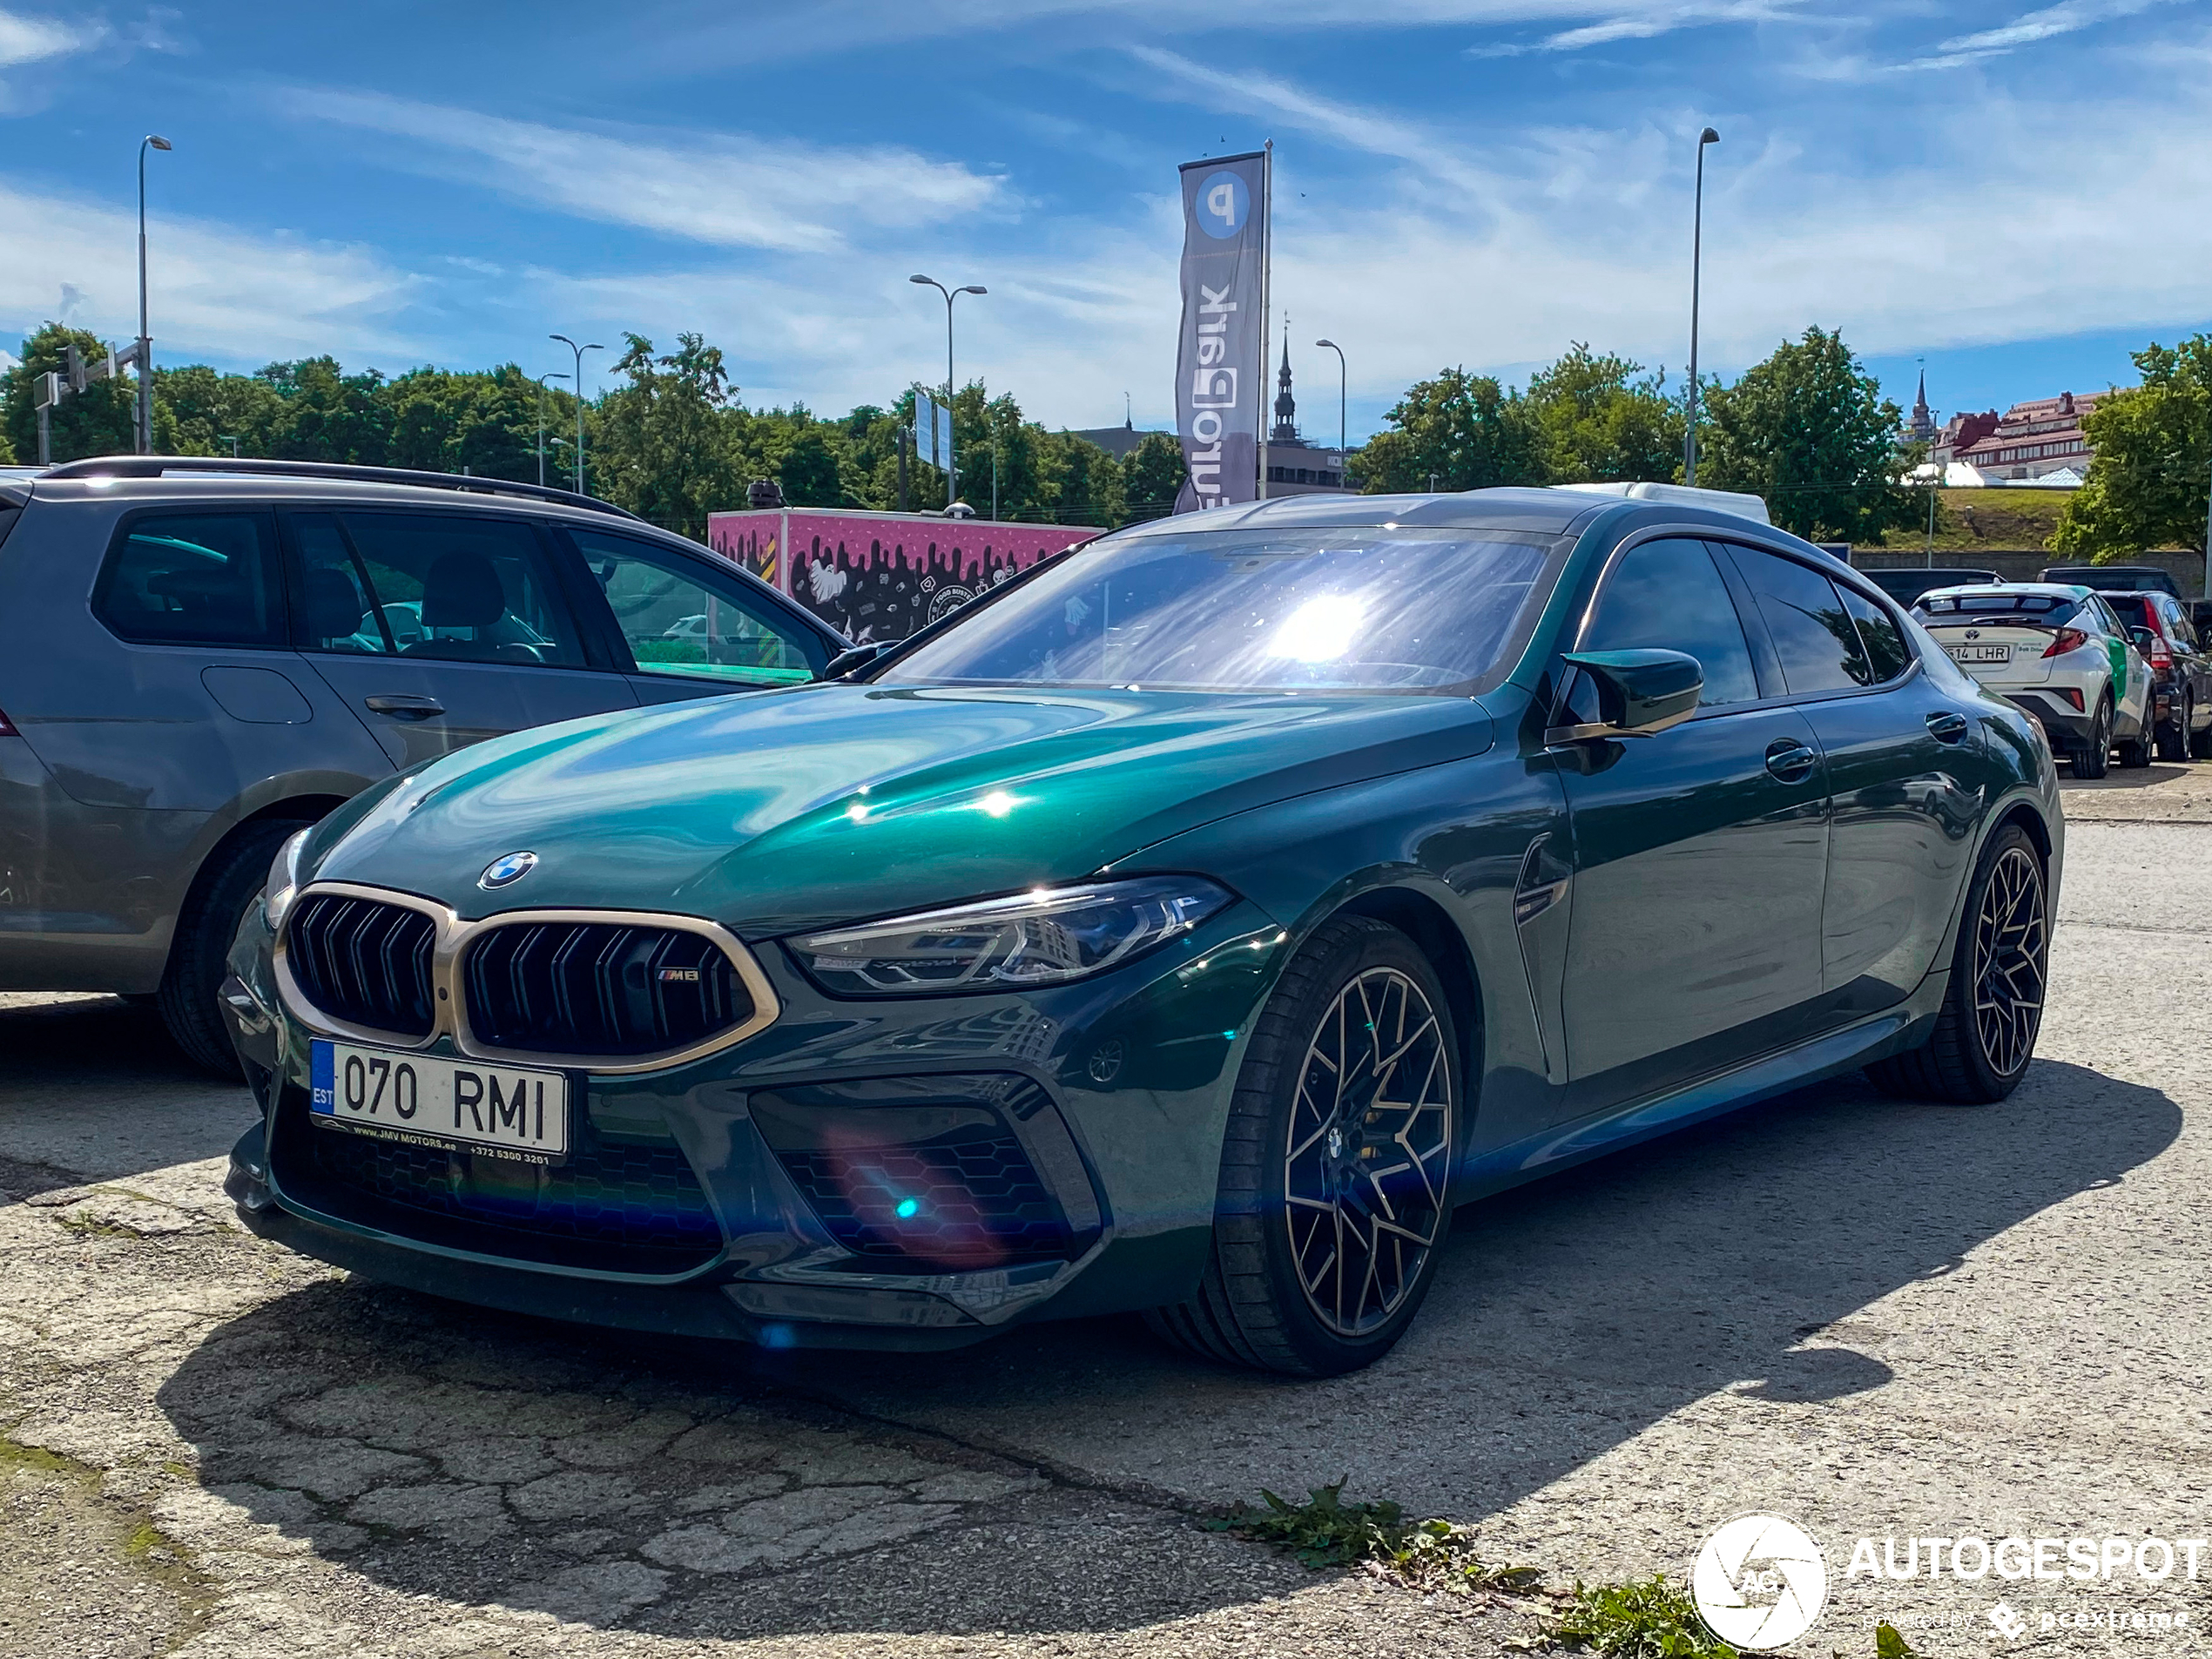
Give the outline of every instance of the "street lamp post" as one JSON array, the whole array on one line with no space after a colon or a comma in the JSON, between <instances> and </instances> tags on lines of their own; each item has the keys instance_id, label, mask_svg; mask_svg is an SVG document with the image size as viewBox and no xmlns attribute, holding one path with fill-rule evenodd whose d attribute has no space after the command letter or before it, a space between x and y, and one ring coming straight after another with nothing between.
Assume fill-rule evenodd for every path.
<instances>
[{"instance_id":1,"label":"street lamp post","mask_svg":"<svg viewBox=\"0 0 2212 1659\"><path fill-rule=\"evenodd\" d=\"M170 152L173 146L165 137L148 135L143 138L138 158L138 266L140 310L140 328L137 363L138 395L134 449L138 455L152 454L152 373L148 297L146 219L146 154L149 148Z\"/></svg>"},{"instance_id":2,"label":"street lamp post","mask_svg":"<svg viewBox=\"0 0 2212 1659\"><path fill-rule=\"evenodd\" d=\"M240 441L240 435L217 435L218 442L228 443L231 447L233 458L239 458L240 453L239 448Z\"/></svg>"},{"instance_id":3,"label":"street lamp post","mask_svg":"<svg viewBox=\"0 0 2212 1659\"><path fill-rule=\"evenodd\" d=\"M536 378L540 388L537 412L537 444L538 484L543 489L546 483L546 444L545 412L546 381L554 378L567 379L570 377L556 371L550 371Z\"/></svg>"},{"instance_id":4,"label":"street lamp post","mask_svg":"<svg viewBox=\"0 0 2212 1659\"><path fill-rule=\"evenodd\" d=\"M1693 224L1693 283L1685 445L1685 485L1696 485L1696 450L1697 358L1702 246L1702 185L1704 147L1720 141L1720 135L1710 125L1702 130L1697 144Z\"/></svg>"},{"instance_id":5,"label":"street lamp post","mask_svg":"<svg viewBox=\"0 0 2212 1659\"><path fill-rule=\"evenodd\" d=\"M953 308L954 300L961 293L986 294L988 289L978 284L951 289L925 274L910 275L910 282L936 288L945 298L947 308L948 374L946 385L946 402L948 426L947 462L948 490L947 508L950 508L957 498L957 477L952 432L953 422L951 413L954 393L954 356Z\"/></svg>"},{"instance_id":6,"label":"street lamp post","mask_svg":"<svg viewBox=\"0 0 2212 1659\"><path fill-rule=\"evenodd\" d=\"M1340 372L1339 482L1341 483L1345 456L1348 451L1347 431L1348 369L1344 351L1340 346L1327 338L1316 341L1317 347L1330 348L1339 355Z\"/></svg>"},{"instance_id":7,"label":"street lamp post","mask_svg":"<svg viewBox=\"0 0 2212 1659\"><path fill-rule=\"evenodd\" d=\"M584 428L583 401L581 390L581 357L585 351L604 349L597 343L580 346L565 335L553 333L548 338L570 346L575 357L575 377L573 384L577 401L574 488L578 495L584 493Z\"/></svg>"}]
</instances>

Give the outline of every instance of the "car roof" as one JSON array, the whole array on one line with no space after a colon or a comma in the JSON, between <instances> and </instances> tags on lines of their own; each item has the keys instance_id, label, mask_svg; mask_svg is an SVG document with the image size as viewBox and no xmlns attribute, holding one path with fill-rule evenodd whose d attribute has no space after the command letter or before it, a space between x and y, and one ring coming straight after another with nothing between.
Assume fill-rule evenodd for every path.
<instances>
[{"instance_id":1,"label":"car roof","mask_svg":"<svg viewBox=\"0 0 2212 1659\"><path fill-rule=\"evenodd\" d=\"M1348 495L1332 493L1297 496L1228 506L1131 525L1115 534L1128 536L1218 530L1344 527L1446 528L1561 536L1608 514L1633 515L1651 522L1689 523L1717 532L1754 530L1804 551L1818 549L1768 524L1699 502L1635 498L1563 488L1508 486L1457 492Z\"/></svg>"},{"instance_id":2,"label":"car roof","mask_svg":"<svg viewBox=\"0 0 2212 1659\"><path fill-rule=\"evenodd\" d=\"M268 475L209 471L152 477L42 475L31 481L27 498L49 502L96 501L128 502L134 505L258 502L270 504L414 506L558 518L570 523L667 537L673 535L610 505L601 508L570 503L549 490L549 498L509 493L496 481L457 481L450 487L302 475Z\"/></svg>"}]
</instances>

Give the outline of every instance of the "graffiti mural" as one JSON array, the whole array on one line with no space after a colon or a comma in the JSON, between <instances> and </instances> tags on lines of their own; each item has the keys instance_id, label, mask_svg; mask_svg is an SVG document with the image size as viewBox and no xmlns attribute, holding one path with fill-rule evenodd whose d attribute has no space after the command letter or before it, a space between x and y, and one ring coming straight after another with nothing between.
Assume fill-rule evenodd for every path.
<instances>
[{"instance_id":1,"label":"graffiti mural","mask_svg":"<svg viewBox=\"0 0 2212 1659\"><path fill-rule=\"evenodd\" d=\"M1019 524L978 520L954 521L916 516L786 509L715 514L710 517L709 542L717 552L785 590L858 644L901 639L1040 560L1100 533L1090 527Z\"/></svg>"}]
</instances>

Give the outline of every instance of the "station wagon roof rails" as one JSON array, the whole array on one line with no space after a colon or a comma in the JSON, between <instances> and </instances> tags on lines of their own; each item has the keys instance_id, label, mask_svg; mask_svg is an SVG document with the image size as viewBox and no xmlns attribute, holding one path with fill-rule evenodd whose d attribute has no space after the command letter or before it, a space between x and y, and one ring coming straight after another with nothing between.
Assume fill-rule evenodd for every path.
<instances>
[{"instance_id":1,"label":"station wagon roof rails","mask_svg":"<svg viewBox=\"0 0 2212 1659\"><path fill-rule=\"evenodd\" d=\"M94 457L55 465L38 474L39 479L151 478L176 474L265 476L336 480L439 489L534 499L635 520L638 516L612 503L573 491L494 478L429 471L331 462L221 457L116 455Z\"/></svg>"}]
</instances>

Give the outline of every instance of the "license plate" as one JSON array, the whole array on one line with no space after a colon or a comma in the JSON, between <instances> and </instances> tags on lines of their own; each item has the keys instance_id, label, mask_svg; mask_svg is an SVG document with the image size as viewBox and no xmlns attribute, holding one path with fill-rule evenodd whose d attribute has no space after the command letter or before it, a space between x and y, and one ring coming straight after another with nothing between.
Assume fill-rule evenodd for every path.
<instances>
[{"instance_id":1,"label":"license plate","mask_svg":"<svg viewBox=\"0 0 2212 1659\"><path fill-rule=\"evenodd\" d=\"M322 1123L416 1144L459 1147L496 1157L547 1165L564 1161L569 1143L568 1077L563 1073L398 1052L320 1039L312 1042L310 1116Z\"/></svg>"},{"instance_id":2,"label":"license plate","mask_svg":"<svg viewBox=\"0 0 2212 1659\"><path fill-rule=\"evenodd\" d=\"M1959 663L2000 664L2009 662L2010 645L2000 644L1966 644L1949 647L1950 654Z\"/></svg>"}]
</instances>

